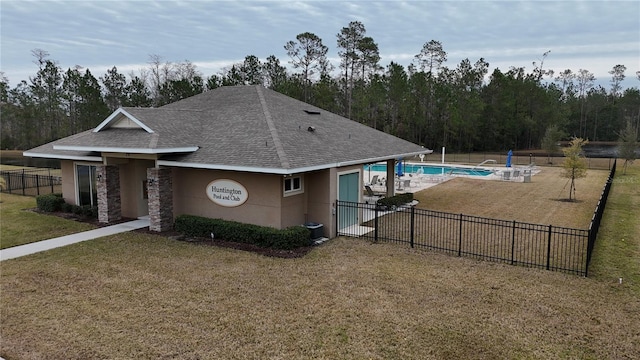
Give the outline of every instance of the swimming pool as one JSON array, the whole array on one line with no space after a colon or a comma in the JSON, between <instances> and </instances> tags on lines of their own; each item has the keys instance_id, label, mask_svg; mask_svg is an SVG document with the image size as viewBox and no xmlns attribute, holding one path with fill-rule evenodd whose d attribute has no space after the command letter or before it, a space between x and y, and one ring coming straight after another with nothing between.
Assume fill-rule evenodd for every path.
<instances>
[{"instance_id":1,"label":"swimming pool","mask_svg":"<svg viewBox=\"0 0 640 360\"><path fill-rule=\"evenodd\" d=\"M448 165L420 164L404 163L402 167L402 172L409 174L441 175L457 175L480 176L487 176L495 173L491 169L481 168L460 167ZM364 170L377 171L386 172L386 164L381 164L364 165Z\"/></svg>"}]
</instances>

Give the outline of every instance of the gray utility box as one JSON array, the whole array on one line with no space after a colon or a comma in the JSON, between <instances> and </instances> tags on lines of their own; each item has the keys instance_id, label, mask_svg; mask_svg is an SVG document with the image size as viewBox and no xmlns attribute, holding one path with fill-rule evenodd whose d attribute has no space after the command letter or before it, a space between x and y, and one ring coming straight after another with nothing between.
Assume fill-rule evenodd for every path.
<instances>
[{"instance_id":1,"label":"gray utility box","mask_svg":"<svg viewBox=\"0 0 640 360\"><path fill-rule=\"evenodd\" d=\"M310 230L310 237L311 239L315 239L322 238L323 236L323 224L322 224L311 222L303 224L305 227Z\"/></svg>"},{"instance_id":2,"label":"gray utility box","mask_svg":"<svg viewBox=\"0 0 640 360\"><path fill-rule=\"evenodd\" d=\"M523 182L528 183L532 182L531 181L531 170L525 170L523 175L524 179Z\"/></svg>"}]
</instances>

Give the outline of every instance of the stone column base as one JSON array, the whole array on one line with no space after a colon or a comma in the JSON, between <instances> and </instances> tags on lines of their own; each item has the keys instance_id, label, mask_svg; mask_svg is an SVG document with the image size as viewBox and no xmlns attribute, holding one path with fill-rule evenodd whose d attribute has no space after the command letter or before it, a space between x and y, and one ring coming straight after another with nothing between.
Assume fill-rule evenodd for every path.
<instances>
[{"instance_id":1,"label":"stone column base","mask_svg":"<svg viewBox=\"0 0 640 360\"><path fill-rule=\"evenodd\" d=\"M173 210L172 172L172 168L147 168L148 203L150 222L149 230L159 232L173 230L174 225Z\"/></svg>"}]
</instances>

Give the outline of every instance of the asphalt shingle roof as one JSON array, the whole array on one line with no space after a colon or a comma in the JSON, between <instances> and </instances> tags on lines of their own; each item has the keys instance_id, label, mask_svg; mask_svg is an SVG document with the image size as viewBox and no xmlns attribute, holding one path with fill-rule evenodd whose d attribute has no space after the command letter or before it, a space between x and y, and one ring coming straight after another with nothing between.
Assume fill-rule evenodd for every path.
<instances>
[{"instance_id":1,"label":"asphalt shingle roof","mask_svg":"<svg viewBox=\"0 0 640 360\"><path fill-rule=\"evenodd\" d=\"M263 168L289 170L330 167L336 164L360 163L423 153L429 150L417 145L265 88L261 86L234 86L218 88L159 108L126 108L122 109L154 132L150 134L141 128L118 128L105 126L97 132L88 131L68 137L29 151L50 151L50 146L78 147L90 149L103 148L117 148L124 152L131 149L149 149L158 150L197 147L196 151L161 156L164 161L192 164L203 167Z\"/></svg>"}]
</instances>

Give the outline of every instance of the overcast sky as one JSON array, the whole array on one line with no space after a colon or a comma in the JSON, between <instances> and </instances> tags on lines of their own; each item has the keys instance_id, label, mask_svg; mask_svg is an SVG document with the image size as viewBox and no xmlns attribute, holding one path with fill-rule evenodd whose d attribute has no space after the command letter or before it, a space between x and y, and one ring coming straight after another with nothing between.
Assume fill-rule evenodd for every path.
<instances>
[{"instance_id":1,"label":"overcast sky","mask_svg":"<svg viewBox=\"0 0 640 360\"><path fill-rule=\"evenodd\" d=\"M433 39L441 42L448 55L447 67L454 68L465 57L473 62L482 57L489 62L491 71L496 67L506 72L511 66L524 67L531 72L533 60L539 63L544 52L551 50L543 66L554 71L587 69L595 74L598 83L609 89L610 69L618 63L627 66L625 87L640 87L635 71L640 70L640 1L326 1L132 1L52 1L0 0L1 42L0 69L9 80L12 87L36 73L32 49L43 49L65 70L76 65L89 68L96 78L115 65L124 74L146 67L151 54L162 56L163 61L178 62L190 60L206 77L253 54L263 60L274 54L285 66L289 60L283 46L302 32L311 32L320 37L329 49L329 56L337 66L336 34L351 21L360 21L379 47L382 66L386 67L392 60L407 67L425 43Z\"/></svg>"}]
</instances>

